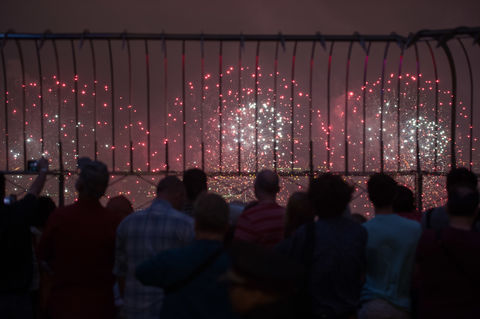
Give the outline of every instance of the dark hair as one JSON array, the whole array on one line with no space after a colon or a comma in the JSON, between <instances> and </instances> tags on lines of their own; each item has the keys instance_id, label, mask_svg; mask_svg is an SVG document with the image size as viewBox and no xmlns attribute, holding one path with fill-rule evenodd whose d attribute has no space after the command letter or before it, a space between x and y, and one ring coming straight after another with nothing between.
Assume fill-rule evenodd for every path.
<instances>
[{"instance_id":1,"label":"dark hair","mask_svg":"<svg viewBox=\"0 0 480 319\"><path fill-rule=\"evenodd\" d=\"M397 189L397 182L390 176L383 173L376 173L371 175L368 181L367 186L369 198L375 208L383 208L387 207L392 206L393 202Z\"/></svg>"},{"instance_id":2,"label":"dark hair","mask_svg":"<svg viewBox=\"0 0 480 319\"><path fill-rule=\"evenodd\" d=\"M453 216L464 216L469 217L474 215L479 204L479 195L478 191L465 186L459 186L451 189L449 198L447 204L448 213Z\"/></svg>"},{"instance_id":3,"label":"dark hair","mask_svg":"<svg viewBox=\"0 0 480 319\"><path fill-rule=\"evenodd\" d=\"M199 230L222 234L228 229L229 223L229 207L225 200L220 195L213 193L204 193L199 196L194 205L193 213L196 225Z\"/></svg>"},{"instance_id":4,"label":"dark hair","mask_svg":"<svg viewBox=\"0 0 480 319\"><path fill-rule=\"evenodd\" d=\"M98 199L104 195L109 183L109 175L107 167L105 164L99 161L92 161L87 158L82 158L82 161L79 160L79 164L80 172L78 180L80 182L81 188L77 189L90 197Z\"/></svg>"},{"instance_id":5,"label":"dark hair","mask_svg":"<svg viewBox=\"0 0 480 319\"><path fill-rule=\"evenodd\" d=\"M207 176L203 170L196 168L192 168L194 169L189 169L184 172L183 177L183 182L185 187L186 193L188 200L193 201L197 198L199 194L207 190Z\"/></svg>"},{"instance_id":6,"label":"dark hair","mask_svg":"<svg viewBox=\"0 0 480 319\"><path fill-rule=\"evenodd\" d=\"M33 222L34 226L42 228L45 227L48 218L53 211L57 208L55 203L50 197L44 196L42 196L37 199L36 204L36 211Z\"/></svg>"},{"instance_id":7,"label":"dark hair","mask_svg":"<svg viewBox=\"0 0 480 319\"><path fill-rule=\"evenodd\" d=\"M462 167L458 168L455 168L450 171L447 176L446 187L448 195L452 189L457 186L464 186L474 190L477 188L478 179L476 175L466 168Z\"/></svg>"},{"instance_id":8,"label":"dark hair","mask_svg":"<svg viewBox=\"0 0 480 319\"><path fill-rule=\"evenodd\" d=\"M307 192L294 192L290 197L287 204L286 209L285 215L286 219L285 224L285 237L288 237L295 232L295 230L302 225L314 220L314 215L312 206Z\"/></svg>"},{"instance_id":9,"label":"dark hair","mask_svg":"<svg viewBox=\"0 0 480 319\"><path fill-rule=\"evenodd\" d=\"M313 207L317 215L322 218L334 217L342 215L351 199L354 188L348 184L338 175L334 175L330 173L324 173L317 178L312 180L309 187L308 194Z\"/></svg>"},{"instance_id":10,"label":"dark hair","mask_svg":"<svg viewBox=\"0 0 480 319\"><path fill-rule=\"evenodd\" d=\"M277 194L280 190L279 182L279 178L277 174L274 172L270 170L265 169L258 173L257 178L256 176L254 187L255 185L255 189L261 191L265 193L274 195Z\"/></svg>"},{"instance_id":11,"label":"dark hair","mask_svg":"<svg viewBox=\"0 0 480 319\"><path fill-rule=\"evenodd\" d=\"M415 200L414 193L407 187L402 185L398 185L397 187L397 191L394 198L393 203L393 211L396 213L408 212L412 212L415 208Z\"/></svg>"},{"instance_id":12,"label":"dark hair","mask_svg":"<svg viewBox=\"0 0 480 319\"><path fill-rule=\"evenodd\" d=\"M164 192L167 193L174 193L179 191L184 192L184 185L177 176L169 175L171 176L167 176L159 181L157 188L157 194Z\"/></svg>"}]
</instances>

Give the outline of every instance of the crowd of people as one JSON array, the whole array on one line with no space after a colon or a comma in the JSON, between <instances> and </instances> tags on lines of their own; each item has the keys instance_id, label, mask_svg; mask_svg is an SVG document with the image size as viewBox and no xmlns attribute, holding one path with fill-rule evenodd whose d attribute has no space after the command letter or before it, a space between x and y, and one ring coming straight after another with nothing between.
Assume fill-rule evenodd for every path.
<instances>
[{"instance_id":1,"label":"crowd of people","mask_svg":"<svg viewBox=\"0 0 480 319\"><path fill-rule=\"evenodd\" d=\"M135 212L129 200L121 195L110 199L105 207L100 202L108 187L109 173L105 164L85 158L79 160L79 172L75 187L79 198L72 204L58 209L49 197L40 197L48 171L48 160L38 160L39 173L25 196L15 203L1 200L0 208L0 318L71 319L245 318L249 319L316 318L332 319L403 318L480 318L480 258L477 253L480 246L479 196L476 175L465 168L455 168L446 176L447 205L420 212L415 209L415 193L385 173L376 173L368 178L367 189L375 214L369 221L361 214L351 214L349 206L355 188L339 175L324 173L311 180L307 191L292 193L285 208L276 201L280 186L279 176L272 170L262 170L256 176L253 186L256 200L250 203L227 203L222 196L208 191L207 176L201 169L188 169L181 180L175 176L166 176L158 182L156 197L148 208ZM0 175L0 198L4 199L5 179Z\"/></svg>"}]
</instances>

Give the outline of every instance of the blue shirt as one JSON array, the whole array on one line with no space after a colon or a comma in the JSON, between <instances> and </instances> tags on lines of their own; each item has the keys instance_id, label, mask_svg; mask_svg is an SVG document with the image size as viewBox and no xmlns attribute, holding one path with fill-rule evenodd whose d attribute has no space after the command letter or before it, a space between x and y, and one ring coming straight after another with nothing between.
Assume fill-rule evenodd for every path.
<instances>
[{"instance_id":1,"label":"blue shirt","mask_svg":"<svg viewBox=\"0 0 480 319\"><path fill-rule=\"evenodd\" d=\"M143 286L135 277L135 270L136 266L160 252L169 249L185 246L194 239L193 220L192 218L174 209L167 201L156 199L148 209L131 214L122 221L117 230L116 247L114 274L120 277L125 277L124 305L122 310L123 316L130 319L135 318L158 319L164 298L163 290L159 288Z\"/></svg>"},{"instance_id":2,"label":"blue shirt","mask_svg":"<svg viewBox=\"0 0 480 319\"><path fill-rule=\"evenodd\" d=\"M160 318L165 319L173 319L210 318L214 319L221 318L236 318L230 304L226 283L219 282L219 277L227 271L230 261L227 255L224 251L206 268L189 282L182 285L175 291L168 293L165 298ZM184 280L224 245L220 241L206 240L196 240L191 244L182 248L165 251L148 260L137 267L137 277L143 284L160 287L168 287Z\"/></svg>"},{"instance_id":3,"label":"blue shirt","mask_svg":"<svg viewBox=\"0 0 480 319\"><path fill-rule=\"evenodd\" d=\"M362 290L361 300L366 301L374 299L383 299L399 307L410 310L410 292L416 247L421 234L421 227L420 223L399 216L395 214L378 214L375 218L363 224L368 233L368 237L366 253L367 257L367 271L366 282Z\"/></svg>"}]
</instances>

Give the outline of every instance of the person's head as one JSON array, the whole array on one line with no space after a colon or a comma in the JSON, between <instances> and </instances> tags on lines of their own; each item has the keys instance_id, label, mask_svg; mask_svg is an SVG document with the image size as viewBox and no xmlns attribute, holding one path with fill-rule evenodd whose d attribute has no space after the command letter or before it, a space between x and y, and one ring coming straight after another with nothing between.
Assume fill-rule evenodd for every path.
<instances>
[{"instance_id":1,"label":"person's head","mask_svg":"<svg viewBox=\"0 0 480 319\"><path fill-rule=\"evenodd\" d=\"M221 241L229 228L229 206L226 202L220 195L213 193L202 193L195 202L193 212L195 223L195 231L197 238L204 236L207 236L212 238L217 237Z\"/></svg>"},{"instance_id":2,"label":"person's head","mask_svg":"<svg viewBox=\"0 0 480 319\"><path fill-rule=\"evenodd\" d=\"M123 218L126 217L134 211L133 207L130 201L123 195L119 195L119 196L112 197L107 203L106 208L122 216Z\"/></svg>"},{"instance_id":3,"label":"person's head","mask_svg":"<svg viewBox=\"0 0 480 319\"><path fill-rule=\"evenodd\" d=\"M373 205L375 209L387 209L392 207L393 202L397 189L397 182L390 176L383 173L376 173L371 175L369 179L367 184L368 194L369 198Z\"/></svg>"},{"instance_id":4,"label":"person's head","mask_svg":"<svg viewBox=\"0 0 480 319\"><path fill-rule=\"evenodd\" d=\"M354 189L343 180L341 176L329 173L325 173L311 181L309 186L308 195L314 210L318 217L323 218L339 217L343 214L348 205L351 200Z\"/></svg>"},{"instance_id":5,"label":"person's head","mask_svg":"<svg viewBox=\"0 0 480 319\"><path fill-rule=\"evenodd\" d=\"M109 175L107 167L105 164L99 161L93 161L87 158L81 158L78 162L80 173L75 186L80 198L86 198L96 200L100 199L104 195L109 183Z\"/></svg>"},{"instance_id":6,"label":"person's head","mask_svg":"<svg viewBox=\"0 0 480 319\"><path fill-rule=\"evenodd\" d=\"M56 205L55 203L50 197L46 196L42 196L37 199L36 204L36 210L34 218L34 226L35 226L40 229L44 228L49 217L52 212L56 209Z\"/></svg>"},{"instance_id":7,"label":"person's head","mask_svg":"<svg viewBox=\"0 0 480 319\"><path fill-rule=\"evenodd\" d=\"M304 280L304 268L286 256L277 253L259 246L244 242L236 242L230 247L230 252L232 267L223 278L230 284L229 295L234 310L241 315L247 314L259 307L269 304L273 304L283 300L287 300L299 290Z\"/></svg>"},{"instance_id":8,"label":"person's head","mask_svg":"<svg viewBox=\"0 0 480 319\"><path fill-rule=\"evenodd\" d=\"M157 198L162 199L167 201L171 204L174 209L180 210L183 204L185 192L185 188L183 182L175 176L168 176L162 179L161 179L157 187Z\"/></svg>"},{"instance_id":9,"label":"person's head","mask_svg":"<svg viewBox=\"0 0 480 319\"><path fill-rule=\"evenodd\" d=\"M358 213L354 213L349 216L350 219L358 223L358 224L362 224L366 222L367 222L367 218L363 215Z\"/></svg>"},{"instance_id":10,"label":"person's head","mask_svg":"<svg viewBox=\"0 0 480 319\"><path fill-rule=\"evenodd\" d=\"M479 194L477 189L473 189L469 187L465 186L459 186L453 187L450 191L450 195L448 199L447 206L447 211L451 217L462 217L469 218L473 221L478 211L479 199Z\"/></svg>"},{"instance_id":11,"label":"person's head","mask_svg":"<svg viewBox=\"0 0 480 319\"><path fill-rule=\"evenodd\" d=\"M397 188L396 194L395 194L392 206L394 213L409 213L415 211L415 197L413 192L407 187L402 185L398 185Z\"/></svg>"},{"instance_id":12,"label":"person's head","mask_svg":"<svg viewBox=\"0 0 480 319\"><path fill-rule=\"evenodd\" d=\"M302 225L314 220L314 214L312 206L307 192L294 192L290 197L287 204L286 209L285 218L286 216L285 229L285 237L288 237L295 232L295 230Z\"/></svg>"},{"instance_id":13,"label":"person's head","mask_svg":"<svg viewBox=\"0 0 480 319\"><path fill-rule=\"evenodd\" d=\"M279 176L274 172L270 170L266 169L259 172L255 179L254 186L255 195L258 200L275 200L277 194L280 190L279 181Z\"/></svg>"},{"instance_id":14,"label":"person's head","mask_svg":"<svg viewBox=\"0 0 480 319\"><path fill-rule=\"evenodd\" d=\"M473 190L477 188L478 179L476 175L466 168L462 167L458 168L455 168L450 171L447 176L446 186L447 192L448 197L451 191L458 186L464 186Z\"/></svg>"},{"instance_id":15,"label":"person's head","mask_svg":"<svg viewBox=\"0 0 480 319\"><path fill-rule=\"evenodd\" d=\"M204 171L198 168L194 168L185 171L183 175L183 182L185 187L187 200L193 203L202 192L206 192L208 188L207 185L207 177Z\"/></svg>"}]
</instances>

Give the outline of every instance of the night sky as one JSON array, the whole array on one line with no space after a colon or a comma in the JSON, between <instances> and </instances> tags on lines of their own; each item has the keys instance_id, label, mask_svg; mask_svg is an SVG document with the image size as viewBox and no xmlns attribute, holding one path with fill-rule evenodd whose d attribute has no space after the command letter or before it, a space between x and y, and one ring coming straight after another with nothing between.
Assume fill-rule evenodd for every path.
<instances>
[{"instance_id":1,"label":"night sky","mask_svg":"<svg viewBox=\"0 0 480 319\"><path fill-rule=\"evenodd\" d=\"M286 34L321 32L325 34L358 32L363 33L389 33L393 31L404 35L420 29L450 28L460 26L474 26L479 24L480 2L475 0L462 0L452 1L440 0L366 1L340 1L302 0L293 1L277 0L248 0L240 1L222 0L210 1L138 0L134 1L118 0L85 0L81 1L37 0L2 0L0 6L0 30L5 31L11 28L18 32L42 32L47 29L57 32L81 32L85 29L95 32L159 32L163 30L167 33L277 33L281 31Z\"/></svg>"}]
</instances>

